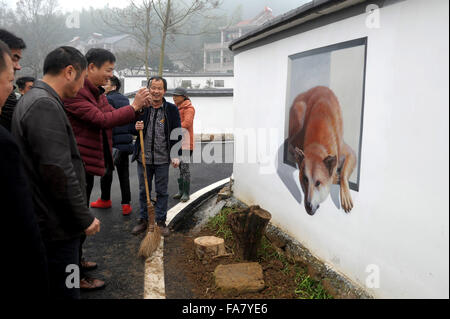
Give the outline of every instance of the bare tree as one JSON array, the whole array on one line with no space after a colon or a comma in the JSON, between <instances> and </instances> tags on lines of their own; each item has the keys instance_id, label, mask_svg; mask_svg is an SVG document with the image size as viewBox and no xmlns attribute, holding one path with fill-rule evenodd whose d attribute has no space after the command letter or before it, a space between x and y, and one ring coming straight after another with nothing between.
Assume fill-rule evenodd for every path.
<instances>
[{"instance_id":1,"label":"bare tree","mask_svg":"<svg viewBox=\"0 0 450 319\"><path fill-rule=\"evenodd\" d=\"M116 60L116 66L117 70L121 70L126 71L126 75L139 75L142 70L143 63L142 56L139 51L131 50L127 50L125 51L115 52Z\"/></svg>"},{"instance_id":2,"label":"bare tree","mask_svg":"<svg viewBox=\"0 0 450 319\"><path fill-rule=\"evenodd\" d=\"M14 24L15 22L15 18L12 10L7 6L6 2L2 1L0 1L0 27L3 28L7 28Z\"/></svg>"},{"instance_id":3,"label":"bare tree","mask_svg":"<svg viewBox=\"0 0 450 319\"><path fill-rule=\"evenodd\" d=\"M217 8L221 5L221 0L190 0L186 1L176 0L151 0L154 11L160 22L161 38L161 43L159 65L159 75L162 76L163 72L164 58L167 35L171 33L175 34L180 31L187 21L197 15L203 15L207 12Z\"/></svg>"},{"instance_id":4,"label":"bare tree","mask_svg":"<svg viewBox=\"0 0 450 319\"><path fill-rule=\"evenodd\" d=\"M16 5L16 13L17 21L15 29L16 33L25 40L27 47L27 52L23 57L22 65L31 69L32 75L38 77L42 71L42 64L47 54L58 45L58 41L62 41L63 37L63 28L60 27L64 25L64 15L57 13L58 4L57 0L19 0Z\"/></svg>"},{"instance_id":5,"label":"bare tree","mask_svg":"<svg viewBox=\"0 0 450 319\"><path fill-rule=\"evenodd\" d=\"M151 38L152 4L152 0L130 0L130 5L123 9L115 8L107 9L101 13L101 17L104 23L114 30L130 35L138 42L140 47L134 49L134 51L138 53L137 55L145 67L145 71L147 79L150 77L149 66L150 42Z\"/></svg>"}]
</instances>

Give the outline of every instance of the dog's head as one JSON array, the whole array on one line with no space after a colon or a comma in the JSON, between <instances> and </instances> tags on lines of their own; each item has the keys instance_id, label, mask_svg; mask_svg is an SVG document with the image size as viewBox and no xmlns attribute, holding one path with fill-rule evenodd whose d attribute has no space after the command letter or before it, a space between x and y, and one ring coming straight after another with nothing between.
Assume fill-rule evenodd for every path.
<instances>
[{"instance_id":1,"label":"dog's head","mask_svg":"<svg viewBox=\"0 0 450 319\"><path fill-rule=\"evenodd\" d=\"M295 147L294 154L299 167L299 180L305 196L304 203L306 211L310 215L314 215L320 205L327 197L330 191L330 187L332 183L334 174L337 167L337 156L328 156L324 158L313 152L304 152L297 147Z\"/></svg>"}]
</instances>

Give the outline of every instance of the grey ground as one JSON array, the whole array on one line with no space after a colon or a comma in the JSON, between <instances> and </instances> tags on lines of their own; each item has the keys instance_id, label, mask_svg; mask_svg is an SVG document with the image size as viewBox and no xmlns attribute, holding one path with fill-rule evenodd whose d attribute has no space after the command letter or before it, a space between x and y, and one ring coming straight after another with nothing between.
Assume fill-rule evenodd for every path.
<instances>
[{"instance_id":1,"label":"grey ground","mask_svg":"<svg viewBox=\"0 0 450 319\"><path fill-rule=\"evenodd\" d=\"M90 272L89 275L106 281L106 286L103 290L85 292L81 294L82 299L139 299L143 297L144 281L144 262L136 256L143 235L133 236L130 231L135 226L139 208L138 193L138 181L136 171L136 163L130 163L130 178L133 213L128 216L122 216L121 209L121 196L117 174L114 173L113 183L111 192L112 202L112 209L91 209L94 214L101 222L101 232L92 237L88 237L84 246L84 254L87 260L98 262L99 268ZM191 194L215 182L231 176L232 172L233 146L232 142L221 145L222 157L221 163L203 163L191 164ZM170 197L176 193L178 186L176 181L180 171L171 167L169 178L169 209L179 203ZM91 197L91 202L100 197L100 177L96 177ZM196 152L208 148L207 144L196 144ZM151 198L155 198L154 191Z\"/></svg>"}]
</instances>

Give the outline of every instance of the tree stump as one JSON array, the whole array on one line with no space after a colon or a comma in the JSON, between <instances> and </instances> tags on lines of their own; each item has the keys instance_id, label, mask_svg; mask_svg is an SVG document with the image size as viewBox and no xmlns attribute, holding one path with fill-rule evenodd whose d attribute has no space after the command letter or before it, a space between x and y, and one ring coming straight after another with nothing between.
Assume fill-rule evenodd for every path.
<instances>
[{"instance_id":1,"label":"tree stump","mask_svg":"<svg viewBox=\"0 0 450 319\"><path fill-rule=\"evenodd\" d=\"M224 242L224 239L218 237L212 236L202 236L204 237L199 237L194 240L195 245L196 249L195 250L197 255L200 260L210 260L215 257L227 255Z\"/></svg>"},{"instance_id":2,"label":"tree stump","mask_svg":"<svg viewBox=\"0 0 450 319\"><path fill-rule=\"evenodd\" d=\"M271 218L271 214L258 206L252 206L249 208L245 208L229 214L227 218L227 222L230 227L236 242L237 253L243 260L256 261L258 249L260 245L262 236L264 235L267 225Z\"/></svg>"}]
</instances>

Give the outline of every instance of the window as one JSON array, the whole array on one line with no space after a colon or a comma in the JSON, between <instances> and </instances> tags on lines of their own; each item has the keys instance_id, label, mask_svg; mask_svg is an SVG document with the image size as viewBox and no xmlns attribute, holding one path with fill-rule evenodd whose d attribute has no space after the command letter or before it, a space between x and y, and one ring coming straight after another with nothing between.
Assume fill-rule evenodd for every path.
<instances>
[{"instance_id":1,"label":"window","mask_svg":"<svg viewBox=\"0 0 450 319\"><path fill-rule=\"evenodd\" d=\"M284 163L296 167L294 156L288 150L287 142L289 131L290 110L293 102L297 96L316 86L326 86L336 95L343 115L343 140L355 152L357 164L349 180L350 189L359 191L360 168L362 137L362 130L364 103L366 53L367 37L299 53L289 56L288 71L288 85L285 114L285 135L286 141L284 149Z\"/></svg>"},{"instance_id":2,"label":"window","mask_svg":"<svg viewBox=\"0 0 450 319\"><path fill-rule=\"evenodd\" d=\"M231 60L230 57L226 54L224 54L223 57L223 63L227 63L232 61Z\"/></svg>"},{"instance_id":3,"label":"window","mask_svg":"<svg viewBox=\"0 0 450 319\"><path fill-rule=\"evenodd\" d=\"M224 80L214 80L214 87L224 87Z\"/></svg>"},{"instance_id":4,"label":"window","mask_svg":"<svg viewBox=\"0 0 450 319\"><path fill-rule=\"evenodd\" d=\"M192 85L191 80L182 80L181 85L181 87L186 88L192 88Z\"/></svg>"},{"instance_id":5,"label":"window","mask_svg":"<svg viewBox=\"0 0 450 319\"><path fill-rule=\"evenodd\" d=\"M220 52L216 51L215 52L211 52L210 55L210 63L215 63L213 64L220 63Z\"/></svg>"},{"instance_id":6,"label":"window","mask_svg":"<svg viewBox=\"0 0 450 319\"><path fill-rule=\"evenodd\" d=\"M226 41L231 41L238 38L239 36L239 32L234 32L230 33L227 33L226 36Z\"/></svg>"}]
</instances>

